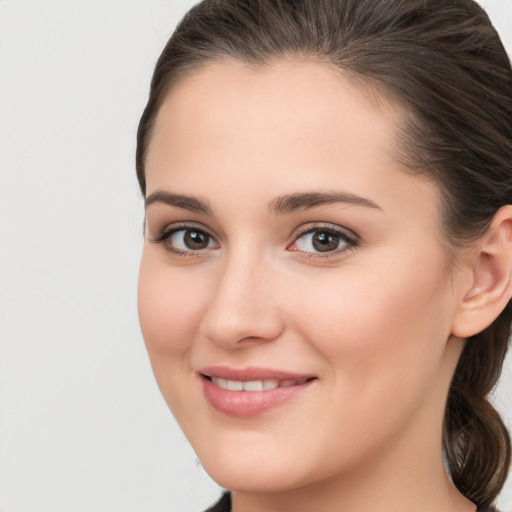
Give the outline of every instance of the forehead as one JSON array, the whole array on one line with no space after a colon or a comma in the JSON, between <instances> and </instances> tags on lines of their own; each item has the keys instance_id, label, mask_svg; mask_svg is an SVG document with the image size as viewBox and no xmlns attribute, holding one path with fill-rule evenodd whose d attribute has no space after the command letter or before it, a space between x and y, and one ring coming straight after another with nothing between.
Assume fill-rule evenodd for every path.
<instances>
[{"instance_id":1,"label":"forehead","mask_svg":"<svg viewBox=\"0 0 512 512\"><path fill-rule=\"evenodd\" d=\"M405 110L396 97L375 82L367 80L326 63L289 58L273 61L269 64L255 65L232 60L225 60L209 63L185 76L172 86L157 116L156 125L164 117L169 116L171 109L177 118L180 106L187 108L188 115L200 111L203 117L207 113L212 111L211 107L217 106L227 113L237 109L240 114L248 113L251 106L256 104L258 108L267 107L266 116L271 110L280 116L285 109L293 111L305 120L304 115L309 114L311 119L318 118L319 114L331 111L334 106L341 106L345 109L358 105L367 116L380 115L393 123L399 120ZM240 110L241 104L245 105L246 109Z\"/></svg>"},{"instance_id":2,"label":"forehead","mask_svg":"<svg viewBox=\"0 0 512 512\"><path fill-rule=\"evenodd\" d=\"M282 60L269 65L254 67L234 61L212 63L193 73L174 85L158 112L149 146L146 167L150 173L157 153L162 156L162 150L167 148L174 158L187 154L192 157L198 144L211 146L218 157L226 144L230 146L230 154L240 148L246 158L250 155L247 150L265 143L267 153L273 152L284 158L283 153L298 144L305 150L311 147L328 149L332 146L353 146L366 142L367 151L372 148L381 151L382 155L391 154L394 147L400 114L389 102L382 100L368 88L352 82L338 70L321 63L292 60Z\"/></svg>"},{"instance_id":3,"label":"forehead","mask_svg":"<svg viewBox=\"0 0 512 512\"><path fill-rule=\"evenodd\" d=\"M253 67L237 62L212 63L186 77L172 88L158 113L151 138L146 165L148 194L160 188L170 188L181 193L215 196L215 191L233 190L240 196L257 196L258 192L270 190L276 195L314 189L332 190L341 188L365 197L374 196L376 203L399 203L415 187L427 185L420 179L410 175L393 156L398 145L397 136L402 116L400 109L375 91L351 80L338 70L320 63L291 60L282 60L266 66Z\"/></svg>"}]
</instances>

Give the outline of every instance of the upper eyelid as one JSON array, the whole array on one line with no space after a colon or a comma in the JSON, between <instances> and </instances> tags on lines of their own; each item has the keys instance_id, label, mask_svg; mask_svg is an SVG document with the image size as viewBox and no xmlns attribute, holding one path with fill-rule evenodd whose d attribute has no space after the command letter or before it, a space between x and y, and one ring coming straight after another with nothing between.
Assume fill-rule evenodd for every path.
<instances>
[{"instance_id":1,"label":"upper eyelid","mask_svg":"<svg viewBox=\"0 0 512 512\"><path fill-rule=\"evenodd\" d=\"M313 222L301 226L293 231L290 237L294 241L301 236L315 231L320 230L330 231L334 233L343 235L351 240L358 241L360 237L353 231L349 229L335 224L324 222Z\"/></svg>"},{"instance_id":2,"label":"upper eyelid","mask_svg":"<svg viewBox=\"0 0 512 512\"><path fill-rule=\"evenodd\" d=\"M183 230L194 229L194 228L205 233L213 238L218 244L218 239L216 235L209 228L202 224L194 221L182 221L169 224L157 231L156 237L153 237L154 241L159 239L164 236L166 237L173 233Z\"/></svg>"}]
</instances>

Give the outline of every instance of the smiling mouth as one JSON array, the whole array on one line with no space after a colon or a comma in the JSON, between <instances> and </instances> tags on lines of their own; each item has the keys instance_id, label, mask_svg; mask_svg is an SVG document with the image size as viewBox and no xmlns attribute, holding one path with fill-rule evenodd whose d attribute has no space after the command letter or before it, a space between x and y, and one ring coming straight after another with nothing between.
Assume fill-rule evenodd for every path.
<instances>
[{"instance_id":1,"label":"smiling mouth","mask_svg":"<svg viewBox=\"0 0 512 512\"><path fill-rule=\"evenodd\" d=\"M301 375L271 370L250 368L243 370L235 370L223 367L217 367L209 369L204 369L199 374L203 384L203 392L207 401L216 411L228 416L240 418L249 418L262 415L274 408L295 400L309 389L313 387L314 381L318 381L318 377Z\"/></svg>"},{"instance_id":2,"label":"smiling mouth","mask_svg":"<svg viewBox=\"0 0 512 512\"><path fill-rule=\"evenodd\" d=\"M298 379L290 379L282 380L274 379L252 380L247 381L233 380L216 377L202 376L221 389L232 391L238 391L257 392L274 390L275 389L302 385L315 379L315 377L310 377Z\"/></svg>"}]
</instances>

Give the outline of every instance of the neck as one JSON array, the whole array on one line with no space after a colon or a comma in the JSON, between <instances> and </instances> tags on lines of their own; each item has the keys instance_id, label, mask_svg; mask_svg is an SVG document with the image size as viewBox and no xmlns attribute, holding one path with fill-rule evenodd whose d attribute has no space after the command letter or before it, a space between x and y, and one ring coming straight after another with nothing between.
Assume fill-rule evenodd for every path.
<instances>
[{"instance_id":1,"label":"neck","mask_svg":"<svg viewBox=\"0 0 512 512\"><path fill-rule=\"evenodd\" d=\"M475 512L476 506L461 495L446 474L441 455L434 464L431 453L428 457L416 458L416 454L410 455L399 471L392 460L373 461L372 467L363 465L336 478L289 491L266 493L237 492L233 494L233 512L310 512L314 510L321 512L359 511L370 512L395 512L399 510L413 510L417 512Z\"/></svg>"}]
</instances>

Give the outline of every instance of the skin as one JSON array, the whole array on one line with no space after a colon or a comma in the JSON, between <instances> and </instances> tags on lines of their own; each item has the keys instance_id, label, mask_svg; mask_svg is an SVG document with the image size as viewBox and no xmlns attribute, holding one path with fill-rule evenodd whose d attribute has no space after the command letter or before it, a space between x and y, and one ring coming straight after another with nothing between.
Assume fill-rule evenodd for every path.
<instances>
[{"instance_id":1,"label":"skin","mask_svg":"<svg viewBox=\"0 0 512 512\"><path fill-rule=\"evenodd\" d=\"M148 198L160 191L196 198L212 210L206 213L156 200L147 205L145 239L140 271L139 298L140 322L155 376L166 400L208 473L221 485L234 491L235 512L339 510L390 511L474 511L476 507L458 493L444 471L441 449L442 420L449 384L465 341L455 335L461 319L461 307L473 285L474 253L459 254L461 264L453 265L454 251L448 250L441 229L437 186L405 172L393 157L401 111L383 101L375 101L339 73L323 65L296 61L282 61L256 70L239 63L213 63L186 78L172 89L157 116L146 162ZM217 412L205 399L198 370L214 364L238 368L257 366L316 375L317 380L295 399L253 418L234 418ZM325 192L355 195L371 203L339 201L277 213L268 207L276 198L298 193ZM183 231L159 244L154 241L169 225L181 229L189 224L211 235L207 248L178 254L167 250L183 241ZM302 229L340 229L358 241L354 246L341 240L336 251L317 254Z\"/></svg>"}]
</instances>

